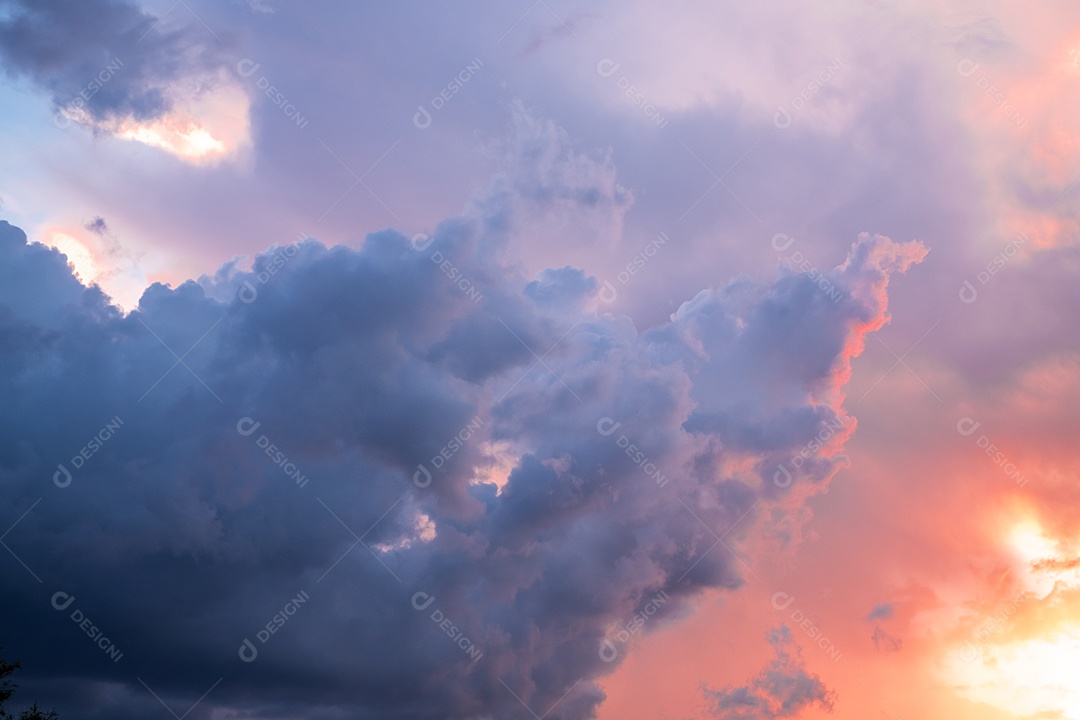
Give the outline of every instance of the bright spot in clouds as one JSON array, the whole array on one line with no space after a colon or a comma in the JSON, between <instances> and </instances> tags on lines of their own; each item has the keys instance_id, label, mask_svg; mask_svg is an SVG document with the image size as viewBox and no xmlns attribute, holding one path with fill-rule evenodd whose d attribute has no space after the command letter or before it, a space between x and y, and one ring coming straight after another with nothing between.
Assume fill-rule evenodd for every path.
<instances>
[{"instance_id":1,"label":"bright spot in clouds","mask_svg":"<svg viewBox=\"0 0 1080 720\"><path fill-rule=\"evenodd\" d=\"M1045 535L1041 527L1031 520L1014 528L1009 538L1009 543L1018 559L1023 563L1022 573L1028 590L1035 593L1041 598L1054 591L1056 587L1067 588L1080 587L1080 573L1074 562L1075 558L1061 551L1057 542Z\"/></svg>"},{"instance_id":2,"label":"bright spot in clouds","mask_svg":"<svg viewBox=\"0 0 1080 720\"><path fill-rule=\"evenodd\" d=\"M1077 672L1080 667L1080 625L1071 619L1076 615L1062 606L1071 600L1065 593L1080 586L1074 554L1062 551L1061 544L1050 538L1034 518L1011 527L1004 539L1010 555L1022 565L1020 594L979 619L972 640L953 651L947 660L948 676L959 693L970 699L1024 717L1036 715L1080 720L1080 685L1077 681Z\"/></svg>"},{"instance_id":3,"label":"bright spot in clouds","mask_svg":"<svg viewBox=\"0 0 1080 720\"><path fill-rule=\"evenodd\" d=\"M160 117L146 122L129 118L106 120L96 120L81 107L65 108L61 112L67 119L126 140L130 140L163 150L187 162L198 164L218 161L232 157L250 146L249 101L246 94L226 77L205 77L178 83L170 92L171 111Z\"/></svg>"},{"instance_id":4,"label":"bright spot in clouds","mask_svg":"<svg viewBox=\"0 0 1080 720\"><path fill-rule=\"evenodd\" d=\"M89 248L84 244L69 234L57 231L52 233L49 239L48 244L66 255L69 265L73 267L81 282L86 285L93 283L100 271Z\"/></svg>"},{"instance_id":5,"label":"bright spot in clouds","mask_svg":"<svg viewBox=\"0 0 1080 720\"><path fill-rule=\"evenodd\" d=\"M163 149L183 159L196 161L205 158L214 157L224 153L226 146L214 137L204 128L195 125L193 121L188 121L186 130L181 129L185 124L182 120L178 123L163 119L147 125L134 125L120 130L116 135L123 139L133 140L154 147Z\"/></svg>"},{"instance_id":6,"label":"bright spot in clouds","mask_svg":"<svg viewBox=\"0 0 1080 720\"><path fill-rule=\"evenodd\" d=\"M981 658L969 664L956 663L954 681L961 693L972 699L1021 716L1045 713L1045 717L1059 717L1080 720L1080 686L1077 682L1077 673L1080 666L1080 627L1074 626L1041 637L987 648Z\"/></svg>"},{"instance_id":7,"label":"bright spot in clouds","mask_svg":"<svg viewBox=\"0 0 1080 720\"><path fill-rule=\"evenodd\" d=\"M395 543L378 543L373 545L374 549L382 553L390 553L394 551L408 549L417 541L421 543L428 543L435 539L437 535L436 524L427 513L420 512L416 515L412 528L412 534L403 536Z\"/></svg>"}]
</instances>

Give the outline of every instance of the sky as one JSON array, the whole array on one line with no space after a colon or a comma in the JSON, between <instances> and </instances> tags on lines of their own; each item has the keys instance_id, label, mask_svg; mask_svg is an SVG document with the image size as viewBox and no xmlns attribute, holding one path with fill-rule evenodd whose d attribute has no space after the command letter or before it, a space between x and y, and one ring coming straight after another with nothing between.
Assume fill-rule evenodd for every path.
<instances>
[{"instance_id":1,"label":"sky","mask_svg":"<svg viewBox=\"0 0 1080 720\"><path fill-rule=\"evenodd\" d=\"M87 720L711 720L819 719L1080 720L1080 347L1080 5L961 0L670 2L347 3L276 0L0 0L0 657L21 662L16 700Z\"/></svg>"}]
</instances>

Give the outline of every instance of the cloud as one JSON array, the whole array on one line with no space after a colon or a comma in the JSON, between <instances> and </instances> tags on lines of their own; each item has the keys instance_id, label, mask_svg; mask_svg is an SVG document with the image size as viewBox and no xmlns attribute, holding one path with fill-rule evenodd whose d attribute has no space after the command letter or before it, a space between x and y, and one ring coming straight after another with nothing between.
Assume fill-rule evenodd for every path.
<instances>
[{"instance_id":1,"label":"cloud","mask_svg":"<svg viewBox=\"0 0 1080 720\"><path fill-rule=\"evenodd\" d=\"M892 618L895 612L895 607L890 603L882 603L877 605L876 605L866 617L866 620L871 621Z\"/></svg>"},{"instance_id":2,"label":"cloud","mask_svg":"<svg viewBox=\"0 0 1080 720\"><path fill-rule=\"evenodd\" d=\"M874 631L871 637L876 649L880 652L887 653L892 653L899 652L902 648L902 639L896 636L891 635L884 630L880 624L875 623Z\"/></svg>"},{"instance_id":3,"label":"cloud","mask_svg":"<svg viewBox=\"0 0 1080 720\"><path fill-rule=\"evenodd\" d=\"M579 12L564 19L559 19L549 27L539 26L534 27L531 32L531 38L521 55L528 55L538 52L550 44L576 35L574 28L589 21L600 19L597 15L587 12Z\"/></svg>"},{"instance_id":4,"label":"cloud","mask_svg":"<svg viewBox=\"0 0 1080 720\"><path fill-rule=\"evenodd\" d=\"M0 59L10 74L26 76L50 92L58 109L76 103L96 122L121 117L144 121L161 117L171 109L168 87L182 78L212 70L220 65L216 42L204 29L191 26L166 30L155 17L129 3L112 0L73 1L69 0L5 0L0 6L4 12L0 25ZM110 76L104 80L97 80L103 72ZM118 59L116 68L109 64Z\"/></svg>"},{"instance_id":5,"label":"cloud","mask_svg":"<svg viewBox=\"0 0 1080 720\"><path fill-rule=\"evenodd\" d=\"M54 123L62 129L76 122L101 132L159 147L187 160L221 156L247 141L247 102L229 71L225 41L196 16L175 27L176 17L155 17L135 5L117 0L47 0L43 1L3 0L0 4L0 62L12 77L25 77L49 93L56 111ZM176 14L191 10L185 4Z\"/></svg>"},{"instance_id":6,"label":"cloud","mask_svg":"<svg viewBox=\"0 0 1080 720\"><path fill-rule=\"evenodd\" d=\"M97 235L107 235L109 232L109 228L104 218L96 215L93 220L84 224L84 228Z\"/></svg>"},{"instance_id":7,"label":"cloud","mask_svg":"<svg viewBox=\"0 0 1080 720\"><path fill-rule=\"evenodd\" d=\"M887 280L923 256L921 246L863 234L829 278L843 292L840 303L826 297L807 274L786 273L773 283L744 278L697 295L663 325L640 333L628 318L606 313L594 279L571 267L526 277L500 252L514 236L514 195L497 184L477 210L441 223L427 243L389 230L369 235L360 251L310 240L262 252L248 271L235 264L175 288L154 283L126 316L99 289L82 287L59 252L29 243L18 229L0 225L0 361L7 379L1 404L0 475L9 494L6 527L27 513L4 540L21 561L0 579L13 615L28 619L10 639L36 682L99 688L87 716L109 716L146 685L174 705L189 707L219 678L226 678L190 715L200 719L220 707L267 715L404 718L530 717L553 707L552 718L586 718L604 697L594 681L617 666L602 652L614 629L634 618L661 592L669 599L655 615L657 628L704 589L736 590L744 580L728 554L714 550L716 536L762 503L793 502L829 481L837 461L816 455L793 472L791 487L773 481L778 464L795 457L843 412L841 388L865 333L885 322ZM776 640L786 704L817 701L824 691L797 668L784 640ZM69 615L76 610L100 629L96 645ZM556 204L581 185L549 193ZM36 640L46 634L60 638L47 649Z\"/></svg>"},{"instance_id":8,"label":"cloud","mask_svg":"<svg viewBox=\"0 0 1080 720\"><path fill-rule=\"evenodd\" d=\"M886 654L899 652L902 648L903 643L901 638L890 634L883 628L881 621L892 619L895 614L895 605L891 603L880 603L873 608L863 620L872 624L874 628L871 639L878 651Z\"/></svg>"},{"instance_id":9,"label":"cloud","mask_svg":"<svg viewBox=\"0 0 1080 720\"><path fill-rule=\"evenodd\" d=\"M790 630L786 625L782 625L769 633L769 643L773 647L775 656L766 667L743 686L735 687L728 686L720 690L706 690L706 696L712 704L712 714L722 720L764 720L793 717L816 704L826 711L832 711L836 695L815 675L806 671L801 650L792 638Z\"/></svg>"}]
</instances>

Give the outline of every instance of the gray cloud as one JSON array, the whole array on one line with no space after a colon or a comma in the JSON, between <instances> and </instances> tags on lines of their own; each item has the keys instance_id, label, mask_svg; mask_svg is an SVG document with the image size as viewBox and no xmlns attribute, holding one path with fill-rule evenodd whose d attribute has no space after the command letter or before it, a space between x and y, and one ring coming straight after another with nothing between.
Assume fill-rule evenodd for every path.
<instances>
[{"instance_id":1,"label":"gray cloud","mask_svg":"<svg viewBox=\"0 0 1080 720\"><path fill-rule=\"evenodd\" d=\"M875 623L874 627L874 631L871 637L876 649L880 652L885 653L892 653L899 652L902 648L902 639L896 636L890 635L879 623Z\"/></svg>"},{"instance_id":2,"label":"gray cloud","mask_svg":"<svg viewBox=\"0 0 1080 720\"><path fill-rule=\"evenodd\" d=\"M110 232L108 226L103 217L97 216L91 221L84 224L84 227L96 235L106 235Z\"/></svg>"},{"instance_id":3,"label":"gray cloud","mask_svg":"<svg viewBox=\"0 0 1080 720\"><path fill-rule=\"evenodd\" d=\"M737 589L743 578L714 540L761 500L783 502L791 490L776 486L773 473L842 410L831 390L843 382L856 336L884 318L887 277L922 257L919 247L863 235L831 280L845 291L843 302L818 302L810 277L788 273L771 285L743 278L721 290L705 290L663 325L640 335L627 318L598 312L597 282L571 267L526 278L504 261L506 194L496 189L476 213L443 222L424 251L393 230L369 235L361 251L309 241L265 251L248 272L231 262L215 274L171 288L155 283L125 316L98 289L81 287L58 252L31 243L11 225L0 226L0 362L6 379L0 410L0 478L10 499L1 523L18 525L4 538L14 554L0 582L16 625L6 626L7 644L24 662L30 683L57 690L58 708L86 717L113 717L150 704L143 681L171 705L187 709L221 677L225 678L189 717L228 707L255 717L527 718L554 707L548 718L586 718L604 697L593 681L615 666L600 655L606 635L662 591L671 599L656 616L657 628L703 588ZM823 483L835 470L834 460L818 459L795 472L795 485ZM68 616L77 609L123 656L115 661ZM434 253L483 292L481 303L465 294ZM721 468L734 456L756 460L755 468L730 477ZM72 609L55 610L58 591L74 597ZM259 652L253 663L240 659L245 639Z\"/></svg>"},{"instance_id":4,"label":"gray cloud","mask_svg":"<svg viewBox=\"0 0 1080 720\"><path fill-rule=\"evenodd\" d=\"M816 705L831 711L836 695L815 675L806 671L800 648L793 640L789 628L784 624L769 633L769 643L773 647L775 656L764 669L752 678L746 685L737 687L728 686L720 690L706 690L706 695L711 701L713 715L724 720L769 720L796 716L809 707Z\"/></svg>"},{"instance_id":5,"label":"gray cloud","mask_svg":"<svg viewBox=\"0 0 1080 720\"><path fill-rule=\"evenodd\" d=\"M875 606L868 614L865 619L869 621L888 619L892 618L895 612L895 608L893 604L889 603L882 603Z\"/></svg>"},{"instance_id":6,"label":"gray cloud","mask_svg":"<svg viewBox=\"0 0 1080 720\"><path fill-rule=\"evenodd\" d=\"M112 0L1 0L0 11L0 61L10 76L26 77L50 93L56 108L83 109L94 122L128 118L143 121L159 117L171 109L168 87L181 78L195 76L226 66L221 58L222 40L194 19L178 27L148 13L131 3ZM176 8L177 16L185 11Z\"/></svg>"}]
</instances>

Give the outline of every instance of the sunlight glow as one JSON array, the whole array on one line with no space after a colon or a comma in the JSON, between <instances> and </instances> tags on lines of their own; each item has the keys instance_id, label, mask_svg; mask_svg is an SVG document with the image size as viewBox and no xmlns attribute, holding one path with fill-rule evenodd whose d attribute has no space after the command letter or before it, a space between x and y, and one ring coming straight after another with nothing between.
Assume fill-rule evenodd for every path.
<instances>
[{"instance_id":1,"label":"sunlight glow","mask_svg":"<svg viewBox=\"0 0 1080 720\"><path fill-rule=\"evenodd\" d=\"M520 455L509 441L496 440L483 442L480 446L482 454L486 459L486 463L475 466L472 484L487 483L495 484L500 494L509 480L509 476L520 460Z\"/></svg>"},{"instance_id":2,"label":"sunlight glow","mask_svg":"<svg viewBox=\"0 0 1080 720\"><path fill-rule=\"evenodd\" d=\"M95 262L93 255L88 247L74 237L64 232L53 232L50 237L48 244L66 255L69 264L74 270L80 281L85 285L89 285L97 278L101 271Z\"/></svg>"},{"instance_id":3,"label":"sunlight glow","mask_svg":"<svg viewBox=\"0 0 1080 720\"><path fill-rule=\"evenodd\" d=\"M428 543L437 538L437 529L435 523L427 513L419 512L415 517L411 535L406 535L391 543L378 543L371 546L377 551L384 554L411 547L415 542Z\"/></svg>"},{"instance_id":4,"label":"sunlight glow","mask_svg":"<svg viewBox=\"0 0 1080 720\"><path fill-rule=\"evenodd\" d=\"M120 138L163 150L187 162L198 164L218 161L232 156L250 145L250 102L245 92L228 77L212 75L184 80L169 88L169 111L153 120L137 120L133 118L95 118L84 107L66 107L59 112L68 120Z\"/></svg>"},{"instance_id":5,"label":"sunlight glow","mask_svg":"<svg viewBox=\"0 0 1080 720\"><path fill-rule=\"evenodd\" d=\"M1074 626L1043 637L987 648L984 656L977 662L954 667L954 681L961 693L974 700L988 704L1020 716L1027 716L1045 712L1047 717L1062 717L1071 720L1080 720L1080 685L1076 681L1077 668L1080 668L1080 627Z\"/></svg>"},{"instance_id":6,"label":"sunlight glow","mask_svg":"<svg viewBox=\"0 0 1080 720\"><path fill-rule=\"evenodd\" d=\"M1063 603L1069 590L1080 587L1076 554L1070 544L1051 538L1032 515L1004 533L1005 549L1017 565L1014 570L1021 583L1022 595L980 620L973 637L946 660L948 677L961 695L1020 716L1042 715L1080 720L1080 683L1076 683L1076 672L1080 665L1080 626ZM1047 612L1050 607L1057 608L1058 612Z\"/></svg>"},{"instance_id":7,"label":"sunlight glow","mask_svg":"<svg viewBox=\"0 0 1080 720\"><path fill-rule=\"evenodd\" d=\"M183 159L196 160L218 156L224 153L227 149L224 143L214 137L205 129L190 122L182 129L178 128L176 122L164 119L147 125L133 125L122 128L116 135L122 139L132 140L165 150Z\"/></svg>"},{"instance_id":8,"label":"sunlight glow","mask_svg":"<svg viewBox=\"0 0 1080 720\"><path fill-rule=\"evenodd\" d=\"M1057 587L1070 588L1080 587L1080 568L1072 562L1075 558L1075 552L1066 551L1059 543L1045 535L1041 527L1035 521L1027 521L1014 527L1009 536L1009 544L1015 556L1023 564L1019 570L1027 589L1035 593L1040 597L1045 597Z\"/></svg>"}]
</instances>

